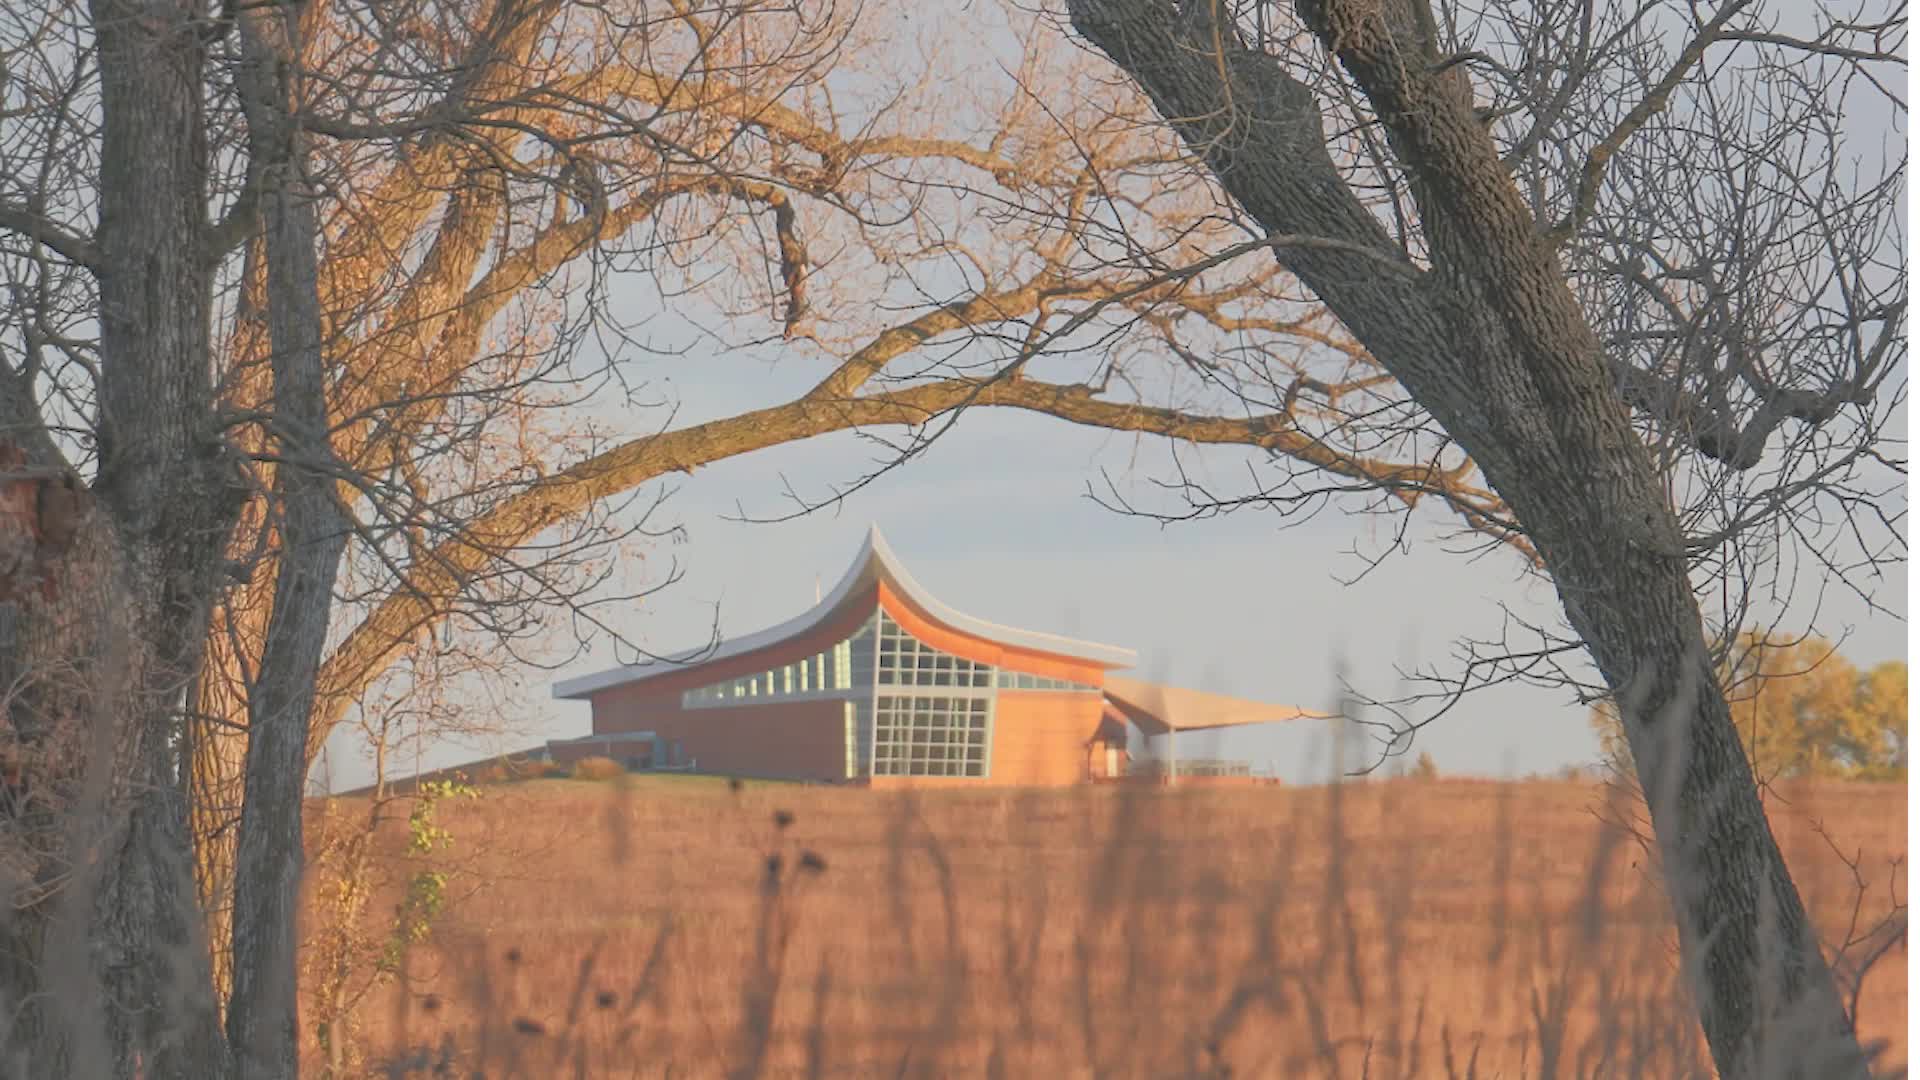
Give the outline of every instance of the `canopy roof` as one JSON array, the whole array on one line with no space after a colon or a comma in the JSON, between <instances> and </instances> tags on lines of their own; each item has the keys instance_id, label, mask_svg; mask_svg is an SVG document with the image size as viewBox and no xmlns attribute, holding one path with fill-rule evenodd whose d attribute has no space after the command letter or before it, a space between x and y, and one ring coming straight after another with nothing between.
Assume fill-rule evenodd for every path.
<instances>
[{"instance_id":1,"label":"canopy roof","mask_svg":"<svg viewBox=\"0 0 1920 1080\"><path fill-rule=\"evenodd\" d=\"M1132 667L1138 660L1133 650L1041 632L1005 626L959 612L934 597L910 575L887 544L877 527L872 527L850 567L833 589L809 611L772 627L722 643L717 649L695 648L677 660L651 661L557 682L552 692L556 699L584 699L603 690L686 669L691 664L708 662L752 652L800 635L827 621L874 583L884 581L926 617L954 631L1003 644L1092 663L1108 669Z\"/></svg>"},{"instance_id":2,"label":"canopy roof","mask_svg":"<svg viewBox=\"0 0 1920 1080\"><path fill-rule=\"evenodd\" d=\"M1105 694L1108 701L1146 734L1157 735L1173 731L1206 730L1260 723L1306 719L1328 719L1329 715L1310 712L1294 707L1256 702L1203 691L1167 686L1110 674L1105 677Z\"/></svg>"}]
</instances>

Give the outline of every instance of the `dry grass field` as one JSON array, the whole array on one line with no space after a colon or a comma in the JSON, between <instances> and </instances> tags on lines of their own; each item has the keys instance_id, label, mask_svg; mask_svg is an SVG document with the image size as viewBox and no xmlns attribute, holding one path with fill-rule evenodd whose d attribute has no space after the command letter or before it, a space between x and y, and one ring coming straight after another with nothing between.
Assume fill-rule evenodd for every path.
<instances>
[{"instance_id":1,"label":"dry grass field","mask_svg":"<svg viewBox=\"0 0 1920 1080\"><path fill-rule=\"evenodd\" d=\"M396 985L368 999L357 1035L375 1075L526 1077L1177 1077L1626 1077L1710 1075L1694 1022L1676 995L1670 917L1608 789L1593 783L1392 780L1319 788L924 792L911 794L660 778L545 780L487 788L481 800L446 807L453 901ZM1830 783L1780 787L1768 802L1797 879L1831 941L1860 938L1905 897L1905 786ZM1884 1064L1906 1062L1905 936L1864 979L1857 1014L1865 1036L1890 1041Z\"/></svg>"}]
</instances>

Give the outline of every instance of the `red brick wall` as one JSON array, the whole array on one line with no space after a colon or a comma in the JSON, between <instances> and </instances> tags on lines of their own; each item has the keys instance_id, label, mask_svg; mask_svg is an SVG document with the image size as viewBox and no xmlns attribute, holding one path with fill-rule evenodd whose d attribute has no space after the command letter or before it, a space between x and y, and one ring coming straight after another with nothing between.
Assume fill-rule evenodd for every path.
<instances>
[{"instance_id":1,"label":"red brick wall","mask_svg":"<svg viewBox=\"0 0 1920 1080\"><path fill-rule=\"evenodd\" d=\"M659 760L664 761L670 743L681 743L680 765L691 757L701 772L798 779L836 780L845 778L845 703L840 700L813 700L696 709L656 715L645 722L659 736Z\"/></svg>"},{"instance_id":2,"label":"red brick wall","mask_svg":"<svg viewBox=\"0 0 1920 1080\"><path fill-rule=\"evenodd\" d=\"M731 678L754 674L813 656L851 635L873 611L874 589L852 596L836 615L806 633L759 650L666 673L629 686L611 688L591 697L594 734L653 730L659 738L655 759L656 765L683 765L691 758L703 772L803 779L844 779L846 735L842 700L779 701L760 704L682 709L682 692ZM668 761L674 742L680 743L680 757Z\"/></svg>"}]
</instances>

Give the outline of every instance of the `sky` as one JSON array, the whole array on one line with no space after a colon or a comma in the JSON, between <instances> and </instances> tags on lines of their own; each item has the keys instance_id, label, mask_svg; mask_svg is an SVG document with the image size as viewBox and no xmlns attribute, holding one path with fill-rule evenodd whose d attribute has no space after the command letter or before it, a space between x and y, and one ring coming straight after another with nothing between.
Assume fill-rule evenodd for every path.
<instances>
[{"instance_id":1,"label":"sky","mask_svg":"<svg viewBox=\"0 0 1920 1080\"><path fill-rule=\"evenodd\" d=\"M849 434L822 437L678 475L652 523L684 526L681 542L658 541L631 580L655 583L672 560L685 575L675 585L608 617L621 632L650 651L677 652L701 646L716 618L723 638L751 633L803 612L847 570L870 524L878 526L915 578L951 607L993 621L1132 648L1140 655L1137 678L1330 712L1340 704L1338 670L1376 699L1405 689L1397 671L1447 664L1457 640L1497 633L1504 610L1549 624L1557 608L1551 588L1503 551L1476 557L1455 553L1417 527L1407 550L1392 549L1388 519L1323 515L1286 528L1258 509L1168 526L1101 506L1087 495L1110 477L1137 498L1168 473L1166 443L1078 427L1030 414L971 411L925 454L834 506L783 523L766 521L793 512L788 485L816 501L873 467L875 449ZM1450 773L1515 776L1592 763L1599 755L1585 712L1564 690L1503 686L1479 691L1419 733L1411 747ZM524 710L518 730L480 744L448 743L417 759L423 768L590 732L589 706L550 699L551 682L616 666L615 649L605 640L556 673L527 668L508 707ZM655 388L675 395L684 424L746 409L801 391L819 369L714 357L709 363L674 365L675 377ZM1333 763L1328 723L1302 721L1248 730L1180 736L1180 757L1229 757L1293 783L1325 780ZM1861 665L1907 656L1904 625L1839 596L1829 596L1818 626ZM366 769L344 737L332 748L331 784L339 790L364 781ZM1241 468L1245 454L1225 448L1189 456L1218 473ZM1881 602L1905 611L1904 569L1885 588ZM1369 573L1359 553L1394 552Z\"/></svg>"},{"instance_id":2,"label":"sky","mask_svg":"<svg viewBox=\"0 0 1920 1080\"><path fill-rule=\"evenodd\" d=\"M1438 540L1440 518L1418 517L1404 550L1394 548L1392 519L1343 516L1335 507L1304 523L1286 524L1261 509L1171 525L1116 512L1088 497L1112 480L1131 498L1154 501L1153 481L1172 476L1166 442L1077 427L1030 414L974 410L917 459L830 507L789 521L766 522L794 512L788 485L817 502L873 467L876 449L852 433L828 436L717 464L666 482L672 494L649 524L682 526L678 541L660 541L627 576L632 584L655 584L671 559L685 575L677 584L607 617L627 637L653 650L676 653L702 645L716 619L724 638L750 633L803 612L845 572L870 525L877 525L916 578L950 606L984 619L1132 648L1142 657L1136 677L1322 711L1340 707L1339 671L1367 695L1391 699L1408 689L1399 672L1428 666L1449 673L1460 640L1497 635L1504 616L1556 626L1553 590L1504 550L1471 557ZM1566 690L1506 685L1477 692L1417 735L1408 756L1427 752L1444 772L1509 777L1593 763L1599 754L1585 711ZM825 372L824 361L726 351L689 335L682 358L636 358L626 373L672 404L676 427L796 397ZM500 707L511 731L479 743L444 742L411 763L426 769L589 732L589 706L550 699L552 682L616 665L612 644L604 640L561 671L523 670ZM1254 729L1181 736L1180 757L1228 756L1294 783L1326 779L1332 763L1328 722L1303 721ZM1907 657L1905 624L1835 589L1824 596L1814 626L1860 666ZM1244 490L1246 451L1186 447L1180 459L1199 478ZM315 778L339 790L365 782L370 773L351 733L342 729ZM665 413L602 402L594 414L615 433L629 436L660 428ZM638 283L614 281L616 306L642 312L661 302ZM1908 589L1903 566L1878 587L1878 601L1903 617ZM1800 591L1794 613L1810 618L1811 590ZM1370 572L1365 557L1390 554Z\"/></svg>"}]
</instances>

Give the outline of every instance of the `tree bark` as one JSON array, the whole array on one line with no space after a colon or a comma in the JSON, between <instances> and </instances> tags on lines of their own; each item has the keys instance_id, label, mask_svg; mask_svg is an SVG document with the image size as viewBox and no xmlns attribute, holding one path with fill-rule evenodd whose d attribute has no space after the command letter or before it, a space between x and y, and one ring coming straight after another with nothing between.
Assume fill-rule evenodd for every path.
<instances>
[{"instance_id":1,"label":"tree bark","mask_svg":"<svg viewBox=\"0 0 1920 1080\"><path fill-rule=\"evenodd\" d=\"M1410 179L1433 266L1418 270L1343 182L1330 157L1315 94L1271 57L1245 43L1218 4L1153 0L1069 0L1073 27L1132 77L1245 211L1274 233L1318 235L1352 246L1278 250L1278 256L1472 456L1534 544L1574 626L1621 705L1680 928L1683 957L1713 1059L1723 1077L1864 1077L1867 1065L1767 821L1707 651L1681 528L1550 243L1526 210L1456 70L1441 73L1431 42L1387 21L1381 4L1302 0L1300 15L1371 100ZM1406 274L1379 273L1382 255L1403 261Z\"/></svg>"},{"instance_id":2,"label":"tree bark","mask_svg":"<svg viewBox=\"0 0 1920 1080\"><path fill-rule=\"evenodd\" d=\"M225 1057L209 989L205 944L193 891L177 749L182 694L198 664L220 551L232 526L234 475L214 418L208 344L211 283L204 241L207 230L201 8L185 0L96 0L91 6L99 70L101 129L97 234L89 262L99 289L98 470L79 542L61 570L64 592L58 603L18 605L2 654L70 685L40 703L9 701L8 718L17 733L64 727L84 753L71 769L54 760L40 776L56 810L61 853L45 866L68 874L22 919L0 989L27 1014L8 1044L35 1077L224 1077Z\"/></svg>"},{"instance_id":3,"label":"tree bark","mask_svg":"<svg viewBox=\"0 0 1920 1080\"><path fill-rule=\"evenodd\" d=\"M266 637L250 699L244 794L235 862L232 953L233 991L227 1010L227 1032L240 1075L265 1080L296 1080L298 1073L297 915L304 840L302 822L308 724L331 611L332 589L348 538L348 517L334 495L340 472L330 446L317 266L317 224L304 141L294 120L297 96L291 20L281 8L253 8L238 16L244 58L237 82L247 119L249 150L265 233L267 304L273 381L271 430L280 452L274 483L281 541Z\"/></svg>"},{"instance_id":4,"label":"tree bark","mask_svg":"<svg viewBox=\"0 0 1920 1080\"><path fill-rule=\"evenodd\" d=\"M196 883L206 917L215 995L223 1011L232 993L232 914L234 866L244 789L250 686L258 675L276 577L277 522L269 488L275 471L261 425L249 425L232 433L237 450L256 458L254 490L237 523L228 552L228 578L210 618L206 657L195 683L183 750ZM271 406L271 332L267 314L265 237L260 234L257 211L225 224L235 234L249 228L232 316L225 344L224 405L237 412L269 413Z\"/></svg>"}]
</instances>

